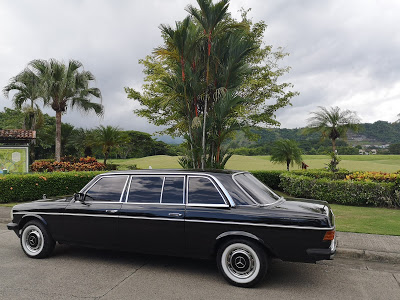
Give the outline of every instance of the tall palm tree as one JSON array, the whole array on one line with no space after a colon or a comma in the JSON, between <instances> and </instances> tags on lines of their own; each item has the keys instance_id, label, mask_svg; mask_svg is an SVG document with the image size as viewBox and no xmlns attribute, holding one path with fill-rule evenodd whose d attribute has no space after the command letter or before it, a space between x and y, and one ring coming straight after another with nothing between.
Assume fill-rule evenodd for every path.
<instances>
[{"instance_id":1,"label":"tall palm tree","mask_svg":"<svg viewBox=\"0 0 400 300\"><path fill-rule=\"evenodd\" d=\"M186 9L201 25L204 30L205 37L207 41L207 45L206 49L207 54L206 73L206 91L204 99L203 125L202 142L203 153L202 158L202 170L205 166L206 150L206 124L208 104L209 93L210 73L210 61L212 46L213 36L219 23L227 16L227 12L229 5L229 0L222 0L213 5L212 0L197 0L198 5L200 6L200 10L199 10L191 5L189 5Z\"/></svg>"},{"instance_id":2,"label":"tall palm tree","mask_svg":"<svg viewBox=\"0 0 400 300\"><path fill-rule=\"evenodd\" d=\"M68 107L76 108L84 112L94 111L98 115L103 115L103 106L97 103L91 102L91 96L102 99L100 90L89 86L95 79L94 75L89 71L81 70L83 67L79 61L73 60L69 60L69 64L65 64L54 59L47 60L34 60L29 63L28 68L32 72L39 78L40 88L39 92L44 101L44 104L50 106L56 113L56 131L55 158L58 162L61 157L61 122L62 114L65 113Z\"/></svg>"},{"instance_id":3,"label":"tall palm tree","mask_svg":"<svg viewBox=\"0 0 400 300\"><path fill-rule=\"evenodd\" d=\"M270 160L274 163L286 163L287 171L289 171L290 164L293 168L294 163L299 165L303 162L301 149L300 149L295 141L286 139L277 140L274 144L271 150L271 158Z\"/></svg>"},{"instance_id":4,"label":"tall palm tree","mask_svg":"<svg viewBox=\"0 0 400 300\"><path fill-rule=\"evenodd\" d=\"M335 154L336 150L336 139L341 138L346 138L348 130L359 131L359 126L360 120L356 113L352 111L348 110L342 110L338 107L334 107L326 108L319 105L319 111L311 112L312 116L308 120L308 127L304 131L305 134L311 133L320 132L322 136L322 139L329 138L332 142L332 149Z\"/></svg>"},{"instance_id":5,"label":"tall palm tree","mask_svg":"<svg viewBox=\"0 0 400 300\"><path fill-rule=\"evenodd\" d=\"M94 138L97 145L102 147L102 152L104 156L104 164L106 165L109 155L114 147L116 147L123 143L126 138L123 134L119 127L110 126L106 126L100 125L94 131Z\"/></svg>"}]
</instances>

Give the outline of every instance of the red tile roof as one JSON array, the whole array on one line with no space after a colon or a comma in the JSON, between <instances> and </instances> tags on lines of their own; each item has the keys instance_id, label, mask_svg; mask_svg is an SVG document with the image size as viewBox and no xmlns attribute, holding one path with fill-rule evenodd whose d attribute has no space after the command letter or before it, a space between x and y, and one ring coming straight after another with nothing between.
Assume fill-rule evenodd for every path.
<instances>
[{"instance_id":1,"label":"red tile roof","mask_svg":"<svg viewBox=\"0 0 400 300\"><path fill-rule=\"evenodd\" d=\"M35 139L36 137L36 132L37 131L16 129L17 130L0 130L0 139L15 140L26 140Z\"/></svg>"}]
</instances>

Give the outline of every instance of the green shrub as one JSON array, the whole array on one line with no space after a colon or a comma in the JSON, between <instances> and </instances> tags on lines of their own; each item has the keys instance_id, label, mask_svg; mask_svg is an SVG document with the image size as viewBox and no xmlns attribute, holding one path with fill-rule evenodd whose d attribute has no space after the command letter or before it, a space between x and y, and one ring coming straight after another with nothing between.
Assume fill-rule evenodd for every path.
<instances>
[{"instance_id":1,"label":"green shrub","mask_svg":"<svg viewBox=\"0 0 400 300\"><path fill-rule=\"evenodd\" d=\"M30 167L32 172L52 172L57 171L61 172L78 171L98 171L105 170L105 165L101 163L97 162L96 158L92 157L85 157L79 158L69 157L65 157L59 162L55 161L43 160L38 160L32 163Z\"/></svg>"},{"instance_id":2,"label":"green shrub","mask_svg":"<svg viewBox=\"0 0 400 300\"><path fill-rule=\"evenodd\" d=\"M348 174L349 176L350 172L349 171L344 169L340 169L336 172L332 172L324 169L312 169L308 170L294 170L290 172L297 175L300 175L315 178L320 178L341 179L345 179Z\"/></svg>"},{"instance_id":3,"label":"green shrub","mask_svg":"<svg viewBox=\"0 0 400 300\"><path fill-rule=\"evenodd\" d=\"M105 166L105 170L109 171L116 170L117 170L117 169L119 165L117 164L108 164L106 165Z\"/></svg>"},{"instance_id":4,"label":"green shrub","mask_svg":"<svg viewBox=\"0 0 400 300\"><path fill-rule=\"evenodd\" d=\"M44 193L49 197L63 195L71 195L82 188L95 176L102 173L100 170L95 172L65 172L43 173L39 173L19 175L12 175L12 174L0 177L0 203L17 202L29 201L41 199Z\"/></svg>"},{"instance_id":5,"label":"green shrub","mask_svg":"<svg viewBox=\"0 0 400 300\"><path fill-rule=\"evenodd\" d=\"M137 169L137 164L134 164L130 165L125 165L125 168L128 170L137 170L138 168Z\"/></svg>"},{"instance_id":6,"label":"green shrub","mask_svg":"<svg viewBox=\"0 0 400 300\"><path fill-rule=\"evenodd\" d=\"M280 176L283 172L284 173L288 171L276 170L272 170L268 171L251 171L252 174L259 180L271 188L276 190L280 190Z\"/></svg>"},{"instance_id":7,"label":"green shrub","mask_svg":"<svg viewBox=\"0 0 400 300\"><path fill-rule=\"evenodd\" d=\"M385 183L338 180L334 180L327 178L314 178L307 176L300 176L295 174L283 173L280 177L280 186L283 191L295 197L324 200L330 203L334 203L357 206L377 206L400 207L398 187L395 183Z\"/></svg>"}]
</instances>

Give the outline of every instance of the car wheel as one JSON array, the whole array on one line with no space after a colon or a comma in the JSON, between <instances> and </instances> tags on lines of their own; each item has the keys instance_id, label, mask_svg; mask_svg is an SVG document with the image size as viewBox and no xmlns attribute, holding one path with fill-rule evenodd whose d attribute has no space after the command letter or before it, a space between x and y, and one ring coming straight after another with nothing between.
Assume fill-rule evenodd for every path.
<instances>
[{"instance_id":1,"label":"car wheel","mask_svg":"<svg viewBox=\"0 0 400 300\"><path fill-rule=\"evenodd\" d=\"M20 241L23 250L28 257L35 258L43 258L49 256L53 250L55 246L55 242L51 236L48 232L44 224L39 221L33 220L26 223L22 230Z\"/></svg>"},{"instance_id":2,"label":"car wheel","mask_svg":"<svg viewBox=\"0 0 400 300\"><path fill-rule=\"evenodd\" d=\"M230 240L223 244L219 249L217 253L217 261L218 267L224 278L230 283L236 286L243 287L249 287L253 286L262 280L266 273L268 265L267 262L267 254L262 248L255 243L247 240L241 240Z\"/></svg>"}]
</instances>

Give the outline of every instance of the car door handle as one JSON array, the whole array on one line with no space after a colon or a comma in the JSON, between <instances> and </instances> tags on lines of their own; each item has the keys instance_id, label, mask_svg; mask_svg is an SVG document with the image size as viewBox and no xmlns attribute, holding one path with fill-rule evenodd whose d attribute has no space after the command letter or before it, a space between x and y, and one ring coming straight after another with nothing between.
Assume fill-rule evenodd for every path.
<instances>
[{"instance_id":1,"label":"car door handle","mask_svg":"<svg viewBox=\"0 0 400 300\"><path fill-rule=\"evenodd\" d=\"M116 209L114 210L107 210L104 212L109 213L115 213L119 211Z\"/></svg>"},{"instance_id":2,"label":"car door handle","mask_svg":"<svg viewBox=\"0 0 400 300\"><path fill-rule=\"evenodd\" d=\"M182 217L182 214L180 213L169 213L168 215L172 217Z\"/></svg>"}]
</instances>

